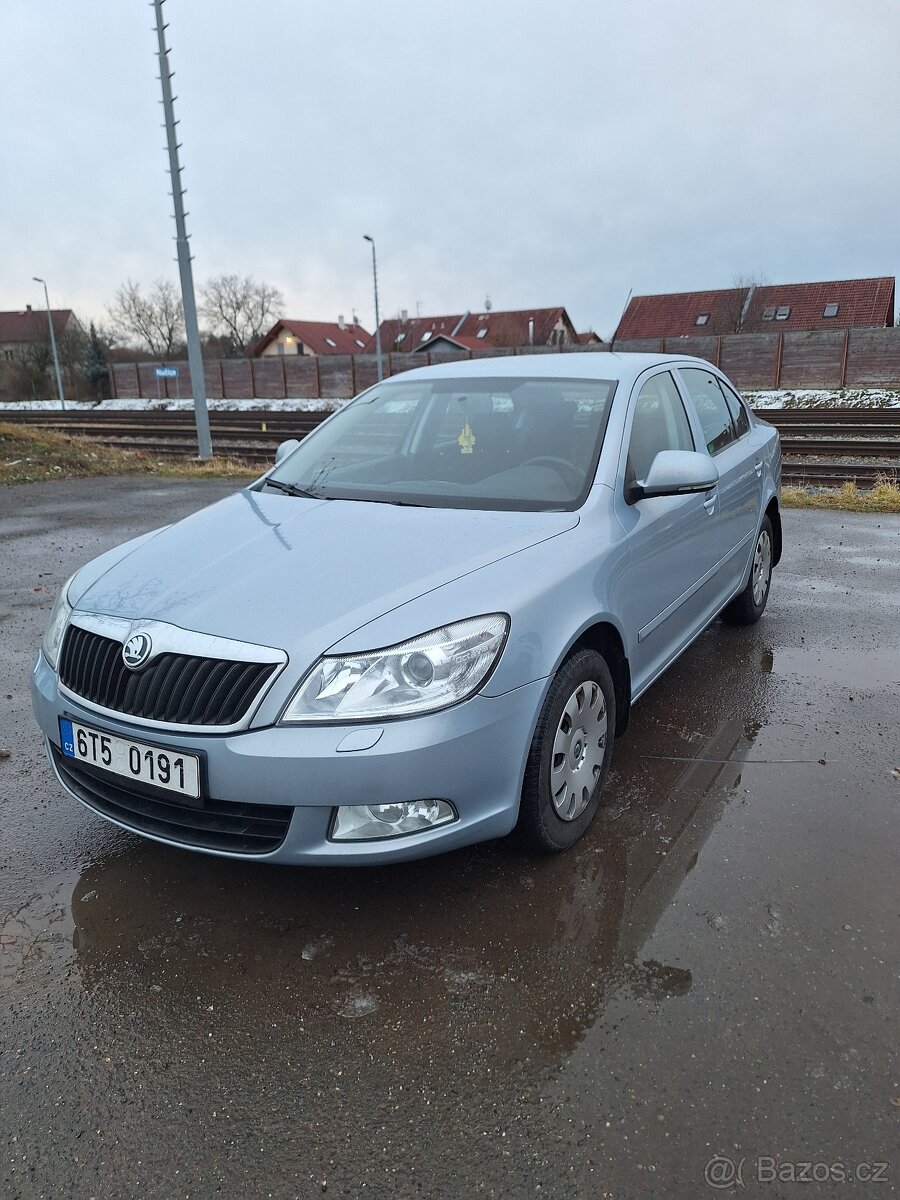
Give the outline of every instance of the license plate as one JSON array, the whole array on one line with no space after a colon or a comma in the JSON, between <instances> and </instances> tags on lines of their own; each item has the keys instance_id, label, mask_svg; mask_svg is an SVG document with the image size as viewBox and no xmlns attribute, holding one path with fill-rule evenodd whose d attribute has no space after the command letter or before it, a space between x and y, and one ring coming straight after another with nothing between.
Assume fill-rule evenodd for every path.
<instances>
[{"instance_id":1,"label":"license plate","mask_svg":"<svg viewBox=\"0 0 900 1200\"><path fill-rule=\"evenodd\" d=\"M194 755L162 748L99 731L67 719L60 718L59 723L63 755L102 769L116 775L197 800L200 796L200 781L199 758Z\"/></svg>"}]
</instances>

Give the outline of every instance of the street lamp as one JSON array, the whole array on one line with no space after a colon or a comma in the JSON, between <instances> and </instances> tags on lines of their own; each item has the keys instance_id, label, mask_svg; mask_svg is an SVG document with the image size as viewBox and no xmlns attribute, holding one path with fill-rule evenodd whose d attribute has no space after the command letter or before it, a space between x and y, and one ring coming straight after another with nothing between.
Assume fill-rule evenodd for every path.
<instances>
[{"instance_id":1,"label":"street lamp","mask_svg":"<svg viewBox=\"0 0 900 1200\"><path fill-rule=\"evenodd\" d=\"M32 277L34 281L41 283L44 289L52 352L54 361L58 392L61 408L65 410L65 402L61 372L51 312L47 286L46 281L38 277Z\"/></svg>"},{"instance_id":2,"label":"street lamp","mask_svg":"<svg viewBox=\"0 0 900 1200\"><path fill-rule=\"evenodd\" d=\"M379 382L383 379L381 338L378 291L376 249L374 239L369 235L363 235L364 239L372 245L372 255L374 290L376 334L376 356L377 378Z\"/></svg>"}]
</instances>

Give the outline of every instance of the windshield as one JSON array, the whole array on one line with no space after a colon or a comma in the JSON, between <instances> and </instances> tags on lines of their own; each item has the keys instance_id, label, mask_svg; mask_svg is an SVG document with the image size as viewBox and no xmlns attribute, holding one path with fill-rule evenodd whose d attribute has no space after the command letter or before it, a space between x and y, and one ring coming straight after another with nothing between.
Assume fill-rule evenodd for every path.
<instances>
[{"instance_id":1,"label":"windshield","mask_svg":"<svg viewBox=\"0 0 900 1200\"><path fill-rule=\"evenodd\" d=\"M614 381L544 378L439 378L404 381L402 377L372 388L303 440L298 449L269 476L284 491L298 489L317 497L445 507L524 510L571 509L581 505L592 483L615 386Z\"/></svg>"}]
</instances>

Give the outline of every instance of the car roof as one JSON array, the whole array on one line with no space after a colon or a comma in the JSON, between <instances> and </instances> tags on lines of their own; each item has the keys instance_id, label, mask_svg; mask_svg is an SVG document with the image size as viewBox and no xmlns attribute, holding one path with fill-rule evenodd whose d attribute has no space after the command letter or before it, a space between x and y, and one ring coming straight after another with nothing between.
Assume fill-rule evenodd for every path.
<instances>
[{"instance_id":1,"label":"car roof","mask_svg":"<svg viewBox=\"0 0 900 1200\"><path fill-rule=\"evenodd\" d=\"M533 377L611 380L619 382L633 379L649 368L669 364L675 366L695 365L708 370L711 365L707 360L684 355L619 352L599 352L549 353L525 355L507 355L454 360L402 372L396 379L476 377L485 378Z\"/></svg>"}]
</instances>

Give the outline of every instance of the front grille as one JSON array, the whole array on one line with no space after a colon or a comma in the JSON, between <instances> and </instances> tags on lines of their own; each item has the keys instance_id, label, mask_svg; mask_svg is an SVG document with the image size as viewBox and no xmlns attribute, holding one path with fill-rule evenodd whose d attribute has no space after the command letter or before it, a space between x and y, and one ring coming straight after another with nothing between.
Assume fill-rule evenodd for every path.
<instances>
[{"instance_id":1,"label":"front grille","mask_svg":"<svg viewBox=\"0 0 900 1200\"><path fill-rule=\"evenodd\" d=\"M168 652L160 653L141 669L135 671L126 667L122 659L122 643L71 624L66 633L59 661L59 679L70 691L94 704L121 714L162 722L198 726L230 726L241 720L267 681L277 669L277 664L223 660Z\"/></svg>"},{"instance_id":2,"label":"front grille","mask_svg":"<svg viewBox=\"0 0 900 1200\"><path fill-rule=\"evenodd\" d=\"M249 855L262 855L276 850L284 841L293 812L292 806L259 805L204 799L200 808L179 803L176 798L145 786L139 791L108 774L62 755L61 751L51 742L53 760L62 781L89 807L137 832L151 834L182 845Z\"/></svg>"}]
</instances>

